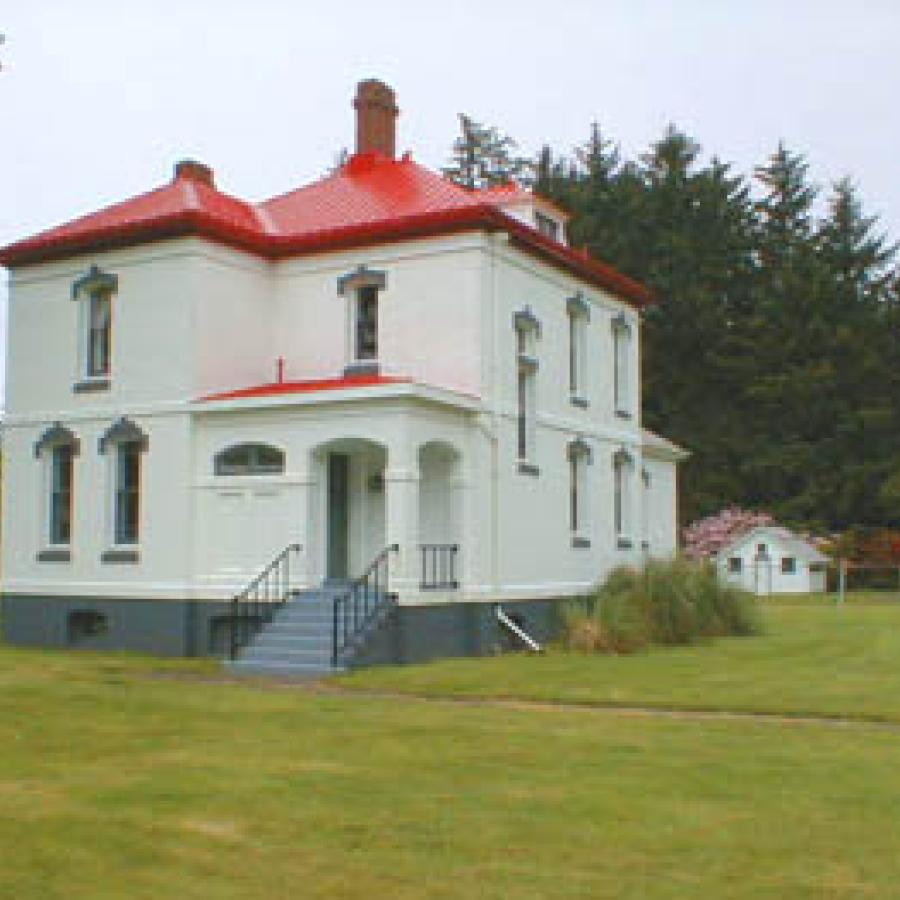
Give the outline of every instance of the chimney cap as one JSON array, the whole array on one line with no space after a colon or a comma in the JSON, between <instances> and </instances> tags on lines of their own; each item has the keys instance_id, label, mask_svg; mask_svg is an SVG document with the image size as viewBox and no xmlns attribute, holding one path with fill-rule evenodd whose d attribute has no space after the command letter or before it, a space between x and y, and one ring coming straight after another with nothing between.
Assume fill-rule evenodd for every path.
<instances>
[{"instance_id":1,"label":"chimney cap","mask_svg":"<svg viewBox=\"0 0 900 900\"><path fill-rule=\"evenodd\" d=\"M201 182L211 187L215 188L213 168L201 162L190 159L184 159L177 162L174 169L174 176L175 180L182 179L189 179Z\"/></svg>"}]
</instances>

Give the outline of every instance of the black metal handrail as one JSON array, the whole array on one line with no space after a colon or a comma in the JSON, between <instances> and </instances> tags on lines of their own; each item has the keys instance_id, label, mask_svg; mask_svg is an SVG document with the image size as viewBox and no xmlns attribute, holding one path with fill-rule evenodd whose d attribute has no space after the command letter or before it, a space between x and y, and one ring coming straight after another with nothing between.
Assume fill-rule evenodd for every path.
<instances>
[{"instance_id":1,"label":"black metal handrail","mask_svg":"<svg viewBox=\"0 0 900 900\"><path fill-rule=\"evenodd\" d=\"M456 561L459 548L459 544L420 544L421 560L421 574L420 589L425 590L455 590L460 586L456 576Z\"/></svg>"},{"instance_id":2,"label":"black metal handrail","mask_svg":"<svg viewBox=\"0 0 900 900\"><path fill-rule=\"evenodd\" d=\"M396 595L389 592L389 554L399 552L399 544L391 544L381 551L359 578L352 582L346 592L335 597L333 603L332 640L332 665L336 668L360 638L373 624L379 621L385 612L396 601Z\"/></svg>"},{"instance_id":3,"label":"black metal handrail","mask_svg":"<svg viewBox=\"0 0 900 900\"><path fill-rule=\"evenodd\" d=\"M300 544L292 543L286 546L246 587L231 599L229 657L233 661L242 647L246 646L265 624L272 620L277 610L286 603L291 591L291 557L299 554L302 548Z\"/></svg>"}]
</instances>

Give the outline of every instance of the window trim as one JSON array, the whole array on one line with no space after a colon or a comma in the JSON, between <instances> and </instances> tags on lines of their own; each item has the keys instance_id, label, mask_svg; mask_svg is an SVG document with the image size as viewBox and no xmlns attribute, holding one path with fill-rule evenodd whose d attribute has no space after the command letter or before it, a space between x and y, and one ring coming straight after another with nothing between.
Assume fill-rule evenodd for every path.
<instances>
[{"instance_id":1,"label":"window trim","mask_svg":"<svg viewBox=\"0 0 900 900\"><path fill-rule=\"evenodd\" d=\"M568 443L566 456L569 464L569 529L573 548L588 548L591 544L590 539L591 527L590 492L588 488L588 476L587 467L593 463L593 453L589 444L582 437L578 437Z\"/></svg>"},{"instance_id":2,"label":"window trim","mask_svg":"<svg viewBox=\"0 0 900 900\"><path fill-rule=\"evenodd\" d=\"M623 418L631 418L632 392L630 369L631 325L624 313L620 313L611 319L611 326L613 338L613 405L616 416Z\"/></svg>"},{"instance_id":3,"label":"window trim","mask_svg":"<svg viewBox=\"0 0 900 900\"><path fill-rule=\"evenodd\" d=\"M113 316L114 296L118 291L118 275L101 270L97 265L92 265L87 273L74 281L71 290L71 300L79 302L79 312L77 374L73 389L76 394L108 389L112 372ZM105 326L101 332L104 336L101 342L104 366L96 368L93 363L96 348L95 339L95 305L102 297L106 302Z\"/></svg>"},{"instance_id":4,"label":"window trim","mask_svg":"<svg viewBox=\"0 0 900 900\"><path fill-rule=\"evenodd\" d=\"M378 374L383 347L381 342L382 294L387 288L387 276L385 271L372 269L361 263L356 269L337 278L337 297L347 298L346 333L346 352L345 375ZM363 290L374 291L375 329L375 347L373 356L360 356L359 334L360 320L360 305L363 299L362 294Z\"/></svg>"},{"instance_id":5,"label":"window trim","mask_svg":"<svg viewBox=\"0 0 900 900\"><path fill-rule=\"evenodd\" d=\"M145 496L143 455L149 448L149 437L135 422L125 417L121 417L107 429L98 442L98 453L108 456L107 481L107 519L106 532L110 546L101 555L102 563L136 563L140 561L140 543L144 530L142 526ZM126 446L134 447L137 455L137 468L136 483L133 489L136 497L135 530L133 541L120 541L120 498L123 490L120 485L121 469L121 454Z\"/></svg>"},{"instance_id":6,"label":"window trim","mask_svg":"<svg viewBox=\"0 0 900 900\"><path fill-rule=\"evenodd\" d=\"M582 293L579 292L566 300L566 308L569 321L569 391L571 404L585 409L589 404L586 395L586 390L589 380L587 369L588 352L587 343L588 324L590 320L590 305Z\"/></svg>"},{"instance_id":7,"label":"window trim","mask_svg":"<svg viewBox=\"0 0 900 900\"><path fill-rule=\"evenodd\" d=\"M513 326L515 334L516 390L516 450L517 470L522 474L539 475L539 468L535 463L537 392L537 372L540 364L536 356L536 341L540 336L541 324L528 305L513 314Z\"/></svg>"},{"instance_id":8,"label":"window trim","mask_svg":"<svg viewBox=\"0 0 900 900\"><path fill-rule=\"evenodd\" d=\"M627 449L621 447L613 455L613 526L617 549L628 549L633 546L634 516L633 504L634 500L631 482L636 460Z\"/></svg>"},{"instance_id":9,"label":"window trim","mask_svg":"<svg viewBox=\"0 0 900 900\"><path fill-rule=\"evenodd\" d=\"M45 430L34 444L34 458L42 463L41 470L40 505L41 503L39 550L37 554L37 562L68 562L71 558L71 550L74 527L75 489L75 460L80 453L80 440L71 430L57 421ZM54 515L57 453L62 447L69 451L68 466L68 535L66 540L54 540L55 519Z\"/></svg>"}]
</instances>

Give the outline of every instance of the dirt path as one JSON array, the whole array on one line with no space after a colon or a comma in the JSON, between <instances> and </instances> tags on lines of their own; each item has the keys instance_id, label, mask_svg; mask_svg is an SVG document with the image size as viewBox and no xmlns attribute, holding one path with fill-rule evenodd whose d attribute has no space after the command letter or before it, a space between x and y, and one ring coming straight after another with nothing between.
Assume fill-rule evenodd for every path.
<instances>
[{"instance_id":1,"label":"dirt path","mask_svg":"<svg viewBox=\"0 0 900 900\"><path fill-rule=\"evenodd\" d=\"M296 690L319 695L350 699L359 698L385 699L414 703L442 704L450 706L488 707L523 712L558 713L575 713L605 716L705 721L743 721L764 724L825 726L839 728L873 729L900 732L900 722L861 715L855 716L782 712L757 712L744 710L704 709L677 706L620 704L599 702L548 701L506 697L433 695L420 693L384 690L347 688L334 681L317 679L295 680L266 677L238 677L224 673L220 676L158 673L153 677L174 678L219 683L241 684L264 690Z\"/></svg>"}]
</instances>

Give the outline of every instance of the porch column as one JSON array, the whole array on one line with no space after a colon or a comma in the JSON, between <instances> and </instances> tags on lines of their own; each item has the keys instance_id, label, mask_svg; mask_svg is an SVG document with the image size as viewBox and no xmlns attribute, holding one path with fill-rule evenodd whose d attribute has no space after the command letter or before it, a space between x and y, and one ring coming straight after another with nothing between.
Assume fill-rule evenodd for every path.
<instances>
[{"instance_id":1,"label":"porch column","mask_svg":"<svg viewBox=\"0 0 900 900\"><path fill-rule=\"evenodd\" d=\"M413 598L419 592L419 525L418 518L419 496L419 470L417 458L411 442L398 446L392 445L389 450L387 465L384 473L386 509L386 536L388 545L395 544L399 547L398 552L391 555L391 589L397 592L401 603Z\"/></svg>"},{"instance_id":2,"label":"porch column","mask_svg":"<svg viewBox=\"0 0 900 900\"><path fill-rule=\"evenodd\" d=\"M319 543L316 538L315 517L317 493L317 481L311 465L304 471L298 472L296 478L296 495L297 501L294 513L296 539L302 548L296 563L296 570L292 571L291 578L292 585L296 588L310 588L320 583L322 575L318 570Z\"/></svg>"}]
</instances>

